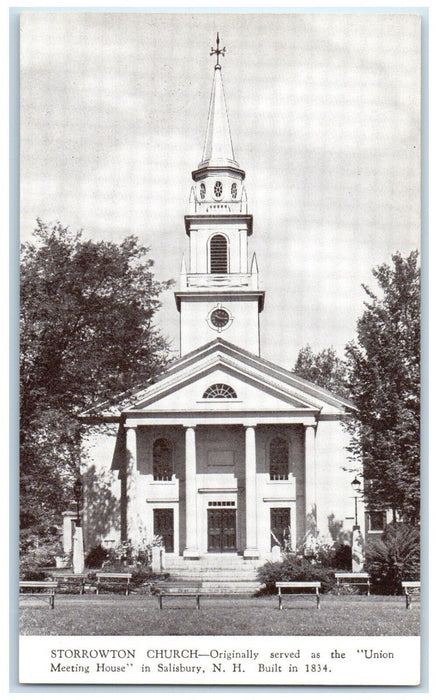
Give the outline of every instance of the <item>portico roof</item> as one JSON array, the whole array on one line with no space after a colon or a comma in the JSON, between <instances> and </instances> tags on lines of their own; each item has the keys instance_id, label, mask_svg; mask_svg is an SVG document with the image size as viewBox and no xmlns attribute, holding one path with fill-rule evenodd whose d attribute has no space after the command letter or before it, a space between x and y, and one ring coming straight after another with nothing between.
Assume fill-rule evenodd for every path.
<instances>
[{"instance_id":1,"label":"portico roof","mask_svg":"<svg viewBox=\"0 0 438 700\"><path fill-rule=\"evenodd\" d=\"M221 415L239 417L260 416L271 422L275 417L307 417L321 420L340 417L354 411L354 404L308 381L283 368L222 339L218 338L178 359L150 385L138 388L118 400L97 406L83 414L83 418L99 416L103 418L117 415L121 418L174 418L176 423L186 417L209 417L209 421L219 419ZM236 390L237 399L210 400L202 398L208 385L218 382L230 385Z\"/></svg>"}]
</instances>

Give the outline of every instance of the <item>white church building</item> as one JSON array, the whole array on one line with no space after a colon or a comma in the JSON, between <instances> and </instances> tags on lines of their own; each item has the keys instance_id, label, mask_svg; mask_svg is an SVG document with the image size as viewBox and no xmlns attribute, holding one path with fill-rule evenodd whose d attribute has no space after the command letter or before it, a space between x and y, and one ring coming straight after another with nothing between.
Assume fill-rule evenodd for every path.
<instances>
[{"instance_id":1,"label":"white church building","mask_svg":"<svg viewBox=\"0 0 438 700\"><path fill-rule=\"evenodd\" d=\"M256 256L248 257L248 239L253 233L253 220L244 184L245 172L235 160L224 93L218 43L204 148L201 161L192 174L193 181L185 223L190 253L182 265L178 292L174 292L180 327L180 357L157 380L126 398L116 408L107 406L83 416L90 429L85 444L87 459L83 472L85 486L84 527L86 552L100 541L105 547L129 540L134 543L150 542L156 534L162 537L168 563L198 560L206 562L225 556L237 563L250 560L258 565L271 558L273 548L288 539L295 548L310 534L330 535L334 527L351 534L355 504L346 452L348 437L341 423L354 408L352 404L260 356L260 336L265 293L260 287ZM359 502L359 523L363 531L364 510Z\"/></svg>"}]
</instances>

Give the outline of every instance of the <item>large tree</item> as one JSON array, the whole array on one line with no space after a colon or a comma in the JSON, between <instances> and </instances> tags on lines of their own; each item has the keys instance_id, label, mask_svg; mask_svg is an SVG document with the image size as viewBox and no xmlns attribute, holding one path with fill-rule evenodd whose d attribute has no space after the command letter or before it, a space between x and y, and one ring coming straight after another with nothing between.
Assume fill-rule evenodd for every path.
<instances>
[{"instance_id":1,"label":"large tree","mask_svg":"<svg viewBox=\"0 0 438 700\"><path fill-rule=\"evenodd\" d=\"M49 226L39 221L30 241L22 246L21 277L21 331L20 356L21 410L20 436L21 454L20 487L20 526L44 532L56 522L61 511L70 504L71 494L69 487L78 468L80 424L77 419L78 413L95 402L110 398L132 386L149 381L166 364L168 352L167 342L154 326L154 316L160 304L159 296L172 282L158 282L152 273L153 261L148 258L148 248L140 245L135 237L127 237L120 243L90 241L59 224Z\"/></svg>"},{"instance_id":2,"label":"large tree","mask_svg":"<svg viewBox=\"0 0 438 700\"><path fill-rule=\"evenodd\" d=\"M309 344L299 350L295 365L292 371L302 378L309 380L321 387L347 399L349 392L347 378L347 366L344 360L338 357L335 351L332 347L324 349L319 352L313 352Z\"/></svg>"},{"instance_id":3,"label":"large tree","mask_svg":"<svg viewBox=\"0 0 438 700\"><path fill-rule=\"evenodd\" d=\"M352 424L351 453L362 462L366 502L370 509L392 509L394 519L400 517L411 522L419 521L420 505L420 274L417 251L412 251L405 259L398 252L392 256L392 265L384 264L372 270L379 287L378 293L364 286L368 299L365 303L366 309L357 324L357 340L347 346L351 395L357 407L357 420Z\"/></svg>"}]
</instances>

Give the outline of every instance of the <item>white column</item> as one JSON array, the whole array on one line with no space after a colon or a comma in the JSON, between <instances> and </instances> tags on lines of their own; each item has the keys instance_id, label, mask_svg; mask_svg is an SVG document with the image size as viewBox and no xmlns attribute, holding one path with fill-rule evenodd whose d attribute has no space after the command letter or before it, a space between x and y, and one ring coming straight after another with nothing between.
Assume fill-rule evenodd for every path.
<instances>
[{"instance_id":1,"label":"white column","mask_svg":"<svg viewBox=\"0 0 438 700\"><path fill-rule=\"evenodd\" d=\"M315 451L316 424L305 425L305 494L306 538L310 535L316 536L317 532L316 492L316 474Z\"/></svg>"},{"instance_id":2,"label":"white column","mask_svg":"<svg viewBox=\"0 0 438 700\"><path fill-rule=\"evenodd\" d=\"M81 526L76 526L73 537L73 554L72 565L73 573L78 574L83 573L85 568L84 555L83 531Z\"/></svg>"},{"instance_id":3,"label":"white column","mask_svg":"<svg viewBox=\"0 0 438 700\"><path fill-rule=\"evenodd\" d=\"M76 518L76 511L65 511L62 513L63 519L62 541L63 551L64 554L72 554L73 522Z\"/></svg>"},{"instance_id":4,"label":"white column","mask_svg":"<svg viewBox=\"0 0 438 700\"><path fill-rule=\"evenodd\" d=\"M140 514L138 513L137 474L137 439L136 428L129 426L126 430L126 490L127 502L126 506L127 510L127 538L133 544L139 544L142 538L140 526Z\"/></svg>"},{"instance_id":5,"label":"white column","mask_svg":"<svg viewBox=\"0 0 438 700\"><path fill-rule=\"evenodd\" d=\"M185 486L186 508L186 545L183 554L184 558L195 559L199 558L197 532L197 494L196 471L196 441L195 428L191 426L185 428L185 476L186 482Z\"/></svg>"},{"instance_id":6,"label":"white column","mask_svg":"<svg viewBox=\"0 0 438 700\"><path fill-rule=\"evenodd\" d=\"M245 426L245 484L246 506L246 546L244 553L244 558L258 558L259 554L257 547L257 500L256 477L256 453L255 426Z\"/></svg>"},{"instance_id":7,"label":"white column","mask_svg":"<svg viewBox=\"0 0 438 700\"><path fill-rule=\"evenodd\" d=\"M352 537L352 572L362 572L364 569L364 543L362 535L359 526L353 526Z\"/></svg>"}]
</instances>

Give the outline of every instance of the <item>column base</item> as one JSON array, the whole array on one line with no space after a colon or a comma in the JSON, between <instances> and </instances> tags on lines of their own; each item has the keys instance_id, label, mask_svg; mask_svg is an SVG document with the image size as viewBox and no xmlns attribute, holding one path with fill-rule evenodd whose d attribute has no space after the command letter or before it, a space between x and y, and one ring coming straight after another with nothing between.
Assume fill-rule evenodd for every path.
<instances>
[{"instance_id":1,"label":"column base","mask_svg":"<svg viewBox=\"0 0 438 700\"><path fill-rule=\"evenodd\" d=\"M193 559L194 560L198 560L200 557L199 552L195 550L189 550L187 549L183 551L183 558L189 560Z\"/></svg>"},{"instance_id":2,"label":"column base","mask_svg":"<svg viewBox=\"0 0 438 700\"><path fill-rule=\"evenodd\" d=\"M243 553L244 560L245 559L259 559L260 555L258 550L254 549L245 549Z\"/></svg>"}]
</instances>

